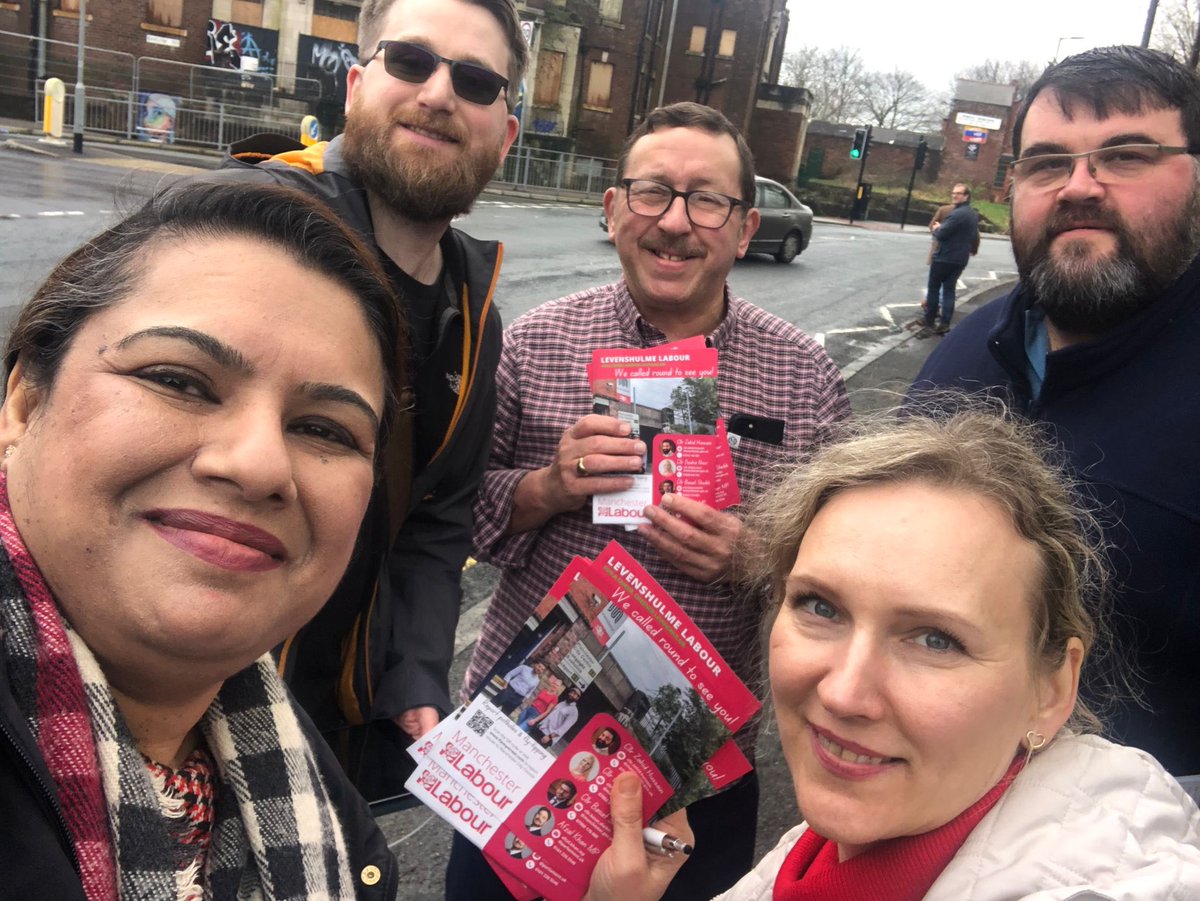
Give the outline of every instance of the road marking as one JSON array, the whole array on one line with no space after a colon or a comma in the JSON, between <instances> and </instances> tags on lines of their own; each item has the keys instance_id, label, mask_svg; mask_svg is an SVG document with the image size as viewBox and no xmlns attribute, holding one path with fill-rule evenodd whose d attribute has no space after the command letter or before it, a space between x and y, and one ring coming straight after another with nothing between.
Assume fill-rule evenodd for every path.
<instances>
[{"instance_id":1,"label":"road marking","mask_svg":"<svg viewBox=\"0 0 1200 901\"><path fill-rule=\"evenodd\" d=\"M76 216L81 216L85 215L83 211L73 210L59 211L42 211L36 214L39 217L44 217L48 218L53 217Z\"/></svg>"},{"instance_id":2,"label":"road marking","mask_svg":"<svg viewBox=\"0 0 1200 901\"><path fill-rule=\"evenodd\" d=\"M863 332L886 331L894 331L895 325L874 325L872 326L864 326L835 329L829 329L826 334L832 335L849 334Z\"/></svg>"},{"instance_id":3,"label":"road marking","mask_svg":"<svg viewBox=\"0 0 1200 901\"><path fill-rule=\"evenodd\" d=\"M812 336L813 340L817 343L822 347L825 347L825 339L826 337L824 332L817 332Z\"/></svg>"}]
</instances>

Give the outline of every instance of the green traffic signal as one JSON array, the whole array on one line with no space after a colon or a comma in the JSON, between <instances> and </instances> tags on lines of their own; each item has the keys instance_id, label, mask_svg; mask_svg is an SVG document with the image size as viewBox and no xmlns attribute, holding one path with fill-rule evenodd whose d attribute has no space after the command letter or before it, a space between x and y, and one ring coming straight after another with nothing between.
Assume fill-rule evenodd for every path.
<instances>
[{"instance_id":1,"label":"green traffic signal","mask_svg":"<svg viewBox=\"0 0 1200 901\"><path fill-rule=\"evenodd\" d=\"M868 130L864 128L856 129L850 153L850 158L854 160L861 160L866 154L869 142L868 137Z\"/></svg>"}]
</instances>

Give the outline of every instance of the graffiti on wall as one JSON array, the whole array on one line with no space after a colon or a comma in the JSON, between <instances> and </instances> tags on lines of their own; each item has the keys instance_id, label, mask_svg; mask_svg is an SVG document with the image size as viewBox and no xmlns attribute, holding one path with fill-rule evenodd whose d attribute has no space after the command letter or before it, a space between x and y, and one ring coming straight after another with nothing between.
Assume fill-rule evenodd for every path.
<instances>
[{"instance_id":1,"label":"graffiti on wall","mask_svg":"<svg viewBox=\"0 0 1200 901\"><path fill-rule=\"evenodd\" d=\"M321 83L323 97L335 97L340 105L344 105L346 94L346 83L350 68L358 62L358 49L356 44L301 34L298 41L297 72L298 77L314 79Z\"/></svg>"},{"instance_id":2,"label":"graffiti on wall","mask_svg":"<svg viewBox=\"0 0 1200 901\"><path fill-rule=\"evenodd\" d=\"M206 63L216 67L239 70L251 70L266 74L275 74L278 62L278 31L209 19L207 30Z\"/></svg>"},{"instance_id":3,"label":"graffiti on wall","mask_svg":"<svg viewBox=\"0 0 1200 901\"><path fill-rule=\"evenodd\" d=\"M160 93L140 92L137 119L137 136L139 140L161 143L174 143L176 119L180 101L178 97Z\"/></svg>"}]
</instances>

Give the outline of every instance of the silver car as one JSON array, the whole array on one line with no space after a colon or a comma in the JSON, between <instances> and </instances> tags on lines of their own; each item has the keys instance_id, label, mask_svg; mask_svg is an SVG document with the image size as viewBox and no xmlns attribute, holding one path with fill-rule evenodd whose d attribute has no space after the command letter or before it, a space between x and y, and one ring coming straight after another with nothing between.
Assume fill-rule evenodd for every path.
<instances>
[{"instance_id":1,"label":"silver car","mask_svg":"<svg viewBox=\"0 0 1200 901\"><path fill-rule=\"evenodd\" d=\"M756 177L757 197L756 204L761 216L761 223L748 248L748 252L772 254L779 263L789 263L810 244L813 225L813 212L782 185L768 178Z\"/></svg>"}]
</instances>

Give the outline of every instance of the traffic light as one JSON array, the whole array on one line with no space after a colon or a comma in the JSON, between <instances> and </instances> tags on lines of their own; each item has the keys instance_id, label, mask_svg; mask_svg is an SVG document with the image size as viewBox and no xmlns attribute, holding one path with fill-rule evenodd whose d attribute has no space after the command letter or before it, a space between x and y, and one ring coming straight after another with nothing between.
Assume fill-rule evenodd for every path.
<instances>
[{"instance_id":1,"label":"traffic light","mask_svg":"<svg viewBox=\"0 0 1200 901\"><path fill-rule=\"evenodd\" d=\"M863 158L866 154L867 149L868 131L864 128L860 128L856 130L852 147L850 151L850 158L856 160Z\"/></svg>"},{"instance_id":2,"label":"traffic light","mask_svg":"<svg viewBox=\"0 0 1200 901\"><path fill-rule=\"evenodd\" d=\"M914 170L922 170L925 164L927 149L927 144L923 136L917 145L914 162Z\"/></svg>"}]
</instances>

